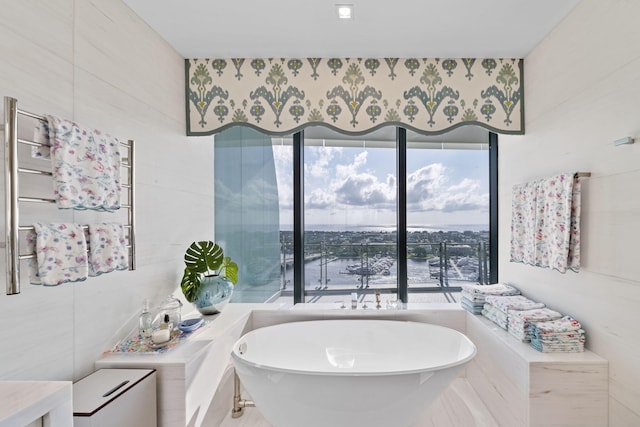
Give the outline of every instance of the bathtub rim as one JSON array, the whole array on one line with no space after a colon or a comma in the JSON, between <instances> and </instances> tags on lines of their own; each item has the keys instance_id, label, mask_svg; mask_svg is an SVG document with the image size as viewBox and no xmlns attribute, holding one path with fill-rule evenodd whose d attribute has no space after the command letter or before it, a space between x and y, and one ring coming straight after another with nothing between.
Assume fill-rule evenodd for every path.
<instances>
[{"instance_id":1,"label":"bathtub rim","mask_svg":"<svg viewBox=\"0 0 640 427\"><path fill-rule=\"evenodd\" d=\"M310 375L344 377L344 376L365 377L405 375L412 375L431 372L435 372L458 367L462 367L473 359L477 353L477 347L464 333L452 328L431 323L427 323L414 321L386 319L318 319L314 320L306 320L290 322L285 322L254 329L243 334L233 345L231 355L234 367L239 364L276 373L287 373L301 375ZM453 362L436 366L412 369L379 371L356 371L342 370L338 368L331 371L317 371L277 367L250 361L237 354L239 346L246 335L265 328L270 328L280 326L286 324L292 324L328 322L353 322L389 322L409 324L424 325L439 329L445 329L460 337L470 345L472 350L469 355Z\"/></svg>"}]
</instances>

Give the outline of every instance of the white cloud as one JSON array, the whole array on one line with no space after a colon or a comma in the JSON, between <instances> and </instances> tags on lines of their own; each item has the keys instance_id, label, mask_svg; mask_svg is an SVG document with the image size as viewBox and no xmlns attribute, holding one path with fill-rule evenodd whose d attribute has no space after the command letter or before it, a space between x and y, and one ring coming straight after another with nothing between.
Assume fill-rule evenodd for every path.
<instances>
[{"instance_id":1,"label":"white cloud","mask_svg":"<svg viewBox=\"0 0 640 427\"><path fill-rule=\"evenodd\" d=\"M315 157L313 163L305 165L305 172L314 177L319 177L326 176L329 165L334 159L338 155L342 153L342 147L309 147L308 152L310 156Z\"/></svg>"},{"instance_id":2,"label":"white cloud","mask_svg":"<svg viewBox=\"0 0 640 427\"><path fill-rule=\"evenodd\" d=\"M353 162L345 165L337 164L335 168L337 177L347 178L357 173L359 169L363 166L367 164L368 156L368 151L362 151L355 156Z\"/></svg>"},{"instance_id":3,"label":"white cloud","mask_svg":"<svg viewBox=\"0 0 640 427\"><path fill-rule=\"evenodd\" d=\"M407 178L407 203L419 203L435 196L442 191L442 187L446 183L448 170L441 163L435 163L423 167L408 175Z\"/></svg>"},{"instance_id":4,"label":"white cloud","mask_svg":"<svg viewBox=\"0 0 640 427\"><path fill-rule=\"evenodd\" d=\"M376 176L375 166L369 164L369 153L365 150L354 155L350 160L345 158L345 151L338 147L311 147L307 159L305 182L305 208L327 219L327 223L332 222L329 216L343 212L348 212L347 217L352 217L366 211L365 219L377 212L388 211L393 218L396 207L396 177L390 173L385 178ZM408 212L440 212L448 215L454 212L487 211L489 203L489 195L481 190L480 181L465 178L454 183L453 172L442 163L433 163L420 168L407 176L407 194ZM281 209L291 209L293 189L292 163L292 151L290 146L282 147L274 147Z\"/></svg>"},{"instance_id":5,"label":"white cloud","mask_svg":"<svg viewBox=\"0 0 640 427\"><path fill-rule=\"evenodd\" d=\"M333 185L335 189L337 201L346 205L367 206L372 208L382 206L391 205L395 203L396 188L395 187L395 178L389 176L386 182L379 181L377 177L368 173L360 173L351 175L341 180L336 180Z\"/></svg>"},{"instance_id":6,"label":"white cloud","mask_svg":"<svg viewBox=\"0 0 640 427\"><path fill-rule=\"evenodd\" d=\"M461 182L453 185L447 186L437 184L432 181L428 191L422 191L418 188L416 192L417 196L412 194L411 205L407 208L413 211L433 211L450 212L480 210L486 210L489 203L489 194L480 192L480 185L477 181L465 178ZM444 178L442 182L447 182Z\"/></svg>"},{"instance_id":7,"label":"white cloud","mask_svg":"<svg viewBox=\"0 0 640 427\"><path fill-rule=\"evenodd\" d=\"M336 195L323 189L314 189L311 193L305 196L305 208L310 209L328 209L336 206Z\"/></svg>"}]
</instances>

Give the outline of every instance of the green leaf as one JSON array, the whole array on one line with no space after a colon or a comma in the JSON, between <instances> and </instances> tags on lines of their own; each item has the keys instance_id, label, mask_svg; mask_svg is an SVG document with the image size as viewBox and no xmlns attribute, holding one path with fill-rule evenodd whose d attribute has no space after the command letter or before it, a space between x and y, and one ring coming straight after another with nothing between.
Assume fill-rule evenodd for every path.
<instances>
[{"instance_id":1,"label":"green leaf","mask_svg":"<svg viewBox=\"0 0 640 427\"><path fill-rule=\"evenodd\" d=\"M197 272L193 271L186 267L181 282L181 289L186 298L188 302L192 302L195 300L200 284L200 276Z\"/></svg>"},{"instance_id":2,"label":"green leaf","mask_svg":"<svg viewBox=\"0 0 640 427\"><path fill-rule=\"evenodd\" d=\"M225 257L223 261L222 270L224 272L224 276L228 279L234 284L236 284L238 280L238 266L234 261L233 263L229 257Z\"/></svg>"},{"instance_id":3,"label":"green leaf","mask_svg":"<svg viewBox=\"0 0 640 427\"><path fill-rule=\"evenodd\" d=\"M211 241L202 241L198 242L193 242L186 251L184 259L187 269L194 273L205 274L216 271L221 267L224 257L222 248Z\"/></svg>"}]
</instances>

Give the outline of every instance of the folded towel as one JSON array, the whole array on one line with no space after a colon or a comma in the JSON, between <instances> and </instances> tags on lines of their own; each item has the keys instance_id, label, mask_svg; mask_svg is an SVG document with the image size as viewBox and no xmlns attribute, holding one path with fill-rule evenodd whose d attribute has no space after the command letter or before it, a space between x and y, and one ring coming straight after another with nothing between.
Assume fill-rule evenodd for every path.
<instances>
[{"instance_id":1,"label":"folded towel","mask_svg":"<svg viewBox=\"0 0 640 427\"><path fill-rule=\"evenodd\" d=\"M511 296L486 296L485 302L495 307L499 310L507 314L509 310L527 310L544 308L546 304L533 301L521 295L515 295Z\"/></svg>"},{"instance_id":2,"label":"folded towel","mask_svg":"<svg viewBox=\"0 0 640 427\"><path fill-rule=\"evenodd\" d=\"M529 332L531 339L531 346L538 351L547 352L579 352L584 351L585 336L585 332L578 321L569 316L565 316L560 319L550 321L531 323L529 327Z\"/></svg>"},{"instance_id":3,"label":"folded towel","mask_svg":"<svg viewBox=\"0 0 640 427\"><path fill-rule=\"evenodd\" d=\"M530 329L530 322L539 322L559 319L563 316L558 312L547 308L537 308L539 309L521 310L508 310L508 331L514 336L522 341L527 342L531 340Z\"/></svg>"},{"instance_id":4,"label":"folded towel","mask_svg":"<svg viewBox=\"0 0 640 427\"><path fill-rule=\"evenodd\" d=\"M46 116L48 121L49 135L55 198L59 209L89 209L103 211L113 211L120 208L121 181L120 172L120 143L118 139L93 129L83 129L77 123L52 116ZM46 133L43 125L41 130L35 129L43 138Z\"/></svg>"},{"instance_id":5,"label":"folded towel","mask_svg":"<svg viewBox=\"0 0 640 427\"><path fill-rule=\"evenodd\" d=\"M489 304L485 304L482 310L482 315L493 322L499 326L503 329L508 330L508 319L506 314L497 309L493 306Z\"/></svg>"},{"instance_id":6,"label":"folded towel","mask_svg":"<svg viewBox=\"0 0 640 427\"><path fill-rule=\"evenodd\" d=\"M95 276L117 270L124 270L128 269L128 255L124 227L120 224L103 224L89 224L89 276Z\"/></svg>"},{"instance_id":7,"label":"folded towel","mask_svg":"<svg viewBox=\"0 0 640 427\"><path fill-rule=\"evenodd\" d=\"M479 303L477 304L483 305L485 301L485 295L477 293L472 293L462 289L461 293L461 297L465 298L469 301L475 303Z\"/></svg>"},{"instance_id":8,"label":"folded towel","mask_svg":"<svg viewBox=\"0 0 640 427\"><path fill-rule=\"evenodd\" d=\"M532 326L542 334L569 332L574 331L581 329L581 324L576 320L570 316L565 316L560 319L549 321L532 323Z\"/></svg>"},{"instance_id":9,"label":"folded towel","mask_svg":"<svg viewBox=\"0 0 640 427\"><path fill-rule=\"evenodd\" d=\"M538 309L534 309L519 311L517 310L509 311L509 318L510 322L522 324L532 322L540 322L559 319L563 316L559 312L552 310L548 308L540 308Z\"/></svg>"},{"instance_id":10,"label":"folded towel","mask_svg":"<svg viewBox=\"0 0 640 427\"><path fill-rule=\"evenodd\" d=\"M81 281L86 279L88 274L87 253L87 247L84 233L80 225L63 223L49 224L35 223L34 227L36 236L35 247L37 266L37 274L33 279L33 284L57 285L67 282Z\"/></svg>"},{"instance_id":11,"label":"folded towel","mask_svg":"<svg viewBox=\"0 0 640 427\"><path fill-rule=\"evenodd\" d=\"M533 348L541 352L550 353L571 353L584 352L584 342L578 342L580 343L558 346L548 345L537 342L533 339L530 344L532 348Z\"/></svg>"},{"instance_id":12,"label":"folded towel","mask_svg":"<svg viewBox=\"0 0 640 427\"><path fill-rule=\"evenodd\" d=\"M473 314L481 314L482 310L484 304L482 303L478 304L471 301L464 297L462 297L460 301L461 307L466 310L472 313Z\"/></svg>"},{"instance_id":13,"label":"folded towel","mask_svg":"<svg viewBox=\"0 0 640 427\"><path fill-rule=\"evenodd\" d=\"M510 285L501 283L497 283L495 284L484 285L474 284L465 284L461 285L462 290L467 292L467 293L479 296L494 295L517 295L521 293L514 287Z\"/></svg>"}]
</instances>

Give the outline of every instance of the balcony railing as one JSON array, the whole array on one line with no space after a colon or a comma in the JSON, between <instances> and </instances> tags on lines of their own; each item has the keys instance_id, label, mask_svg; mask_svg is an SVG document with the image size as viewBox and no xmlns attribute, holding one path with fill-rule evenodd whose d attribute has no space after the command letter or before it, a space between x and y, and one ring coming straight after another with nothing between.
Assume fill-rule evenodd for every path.
<instances>
[{"instance_id":1,"label":"balcony railing","mask_svg":"<svg viewBox=\"0 0 640 427\"><path fill-rule=\"evenodd\" d=\"M322 242L305 245L305 296L310 297L309 303L323 295L347 295L352 292L365 293L372 293L377 289L384 293L395 293L397 289L397 254L396 244L391 242L333 243ZM473 283L488 284L490 275L488 268L489 251L486 241L476 241L469 243L438 242L434 243L411 243L407 244L408 256L408 285L410 293L427 292L459 292L462 283ZM281 291L283 296L292 292L293 268L292 250L287 243L283 241L281 253Z\"/></svg>"}]
</instances>

